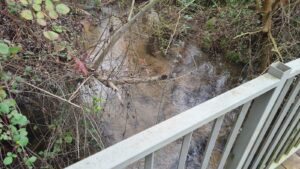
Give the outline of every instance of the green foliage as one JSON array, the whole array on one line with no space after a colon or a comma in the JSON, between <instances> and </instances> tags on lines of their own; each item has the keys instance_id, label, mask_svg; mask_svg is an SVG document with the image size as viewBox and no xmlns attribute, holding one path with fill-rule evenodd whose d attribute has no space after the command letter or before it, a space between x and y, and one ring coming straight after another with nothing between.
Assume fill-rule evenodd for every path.
<instances>
[{"instance_id":1,"label":"green foliage","mask_svg":"<svg viewBox=\"0 0 300 169\"><path fill-rule=\"evenodd\" d=\"M64 139L65 143L70 144L71 144L73 140L73 136L71 132L67 132L66 134L65 132Z\"/></svg>"},{"instance_id":2,"label":"green foliage","mask_svg":"<svg viewBox=\"0 0 300 169\"><path fill-rule=\"evenodd\" d=\"M31 10L24 9L26 10L22 10L20 13L21 17L27 20L33 20L33 16Z\"/></svg>"},{"instance_id":3,"label":"green foliage","mask_svg":"<svg viewBox=\"0 0 300 169\"><path fill-rule=\"evenodd\" d=\"M216 24L217 20L215 17L213 17L207 21L206 24L206 28L209 30L213 30Z\"/></svg>"},{"instance_id":4,"label":"green foliage","mask_svg":"<svg viewBox=\"0 0 300 169\"><path fill-rule=\"evenodd\" d=\"M9 165L12 164L13 160L13 158L16 158L17 156L18 155L11 153L13 152L8 152L6 155L6 156L3 161L4 166L5 165Z\"/></svg>"},{"instance_id":5,"label":"green foliage","mask_svg":"<svg viewBox=\"0 0 300 169\"><path fill-rule=\"evenodd\" d=\"M26 20L31 21L35 20L38 25L43 26L47 26L48 21L46 20L54 20L58 19L59 15L65 15L69 13L70 12L70 8L66 5L62 3L59 3L59 0L19 0L21 1L6 0L7 5L11 13L19 13L21 17L22 18ZM44 31L43 34L48 40L53 41L59 39L59 36L56 32L55 34L50 31ZM47 16L47 19L45 19L45 16Z\"/></svg>"},{"instance_id":6,"label":"green foliage","mask_svg":"<svg viewBox=\"0 0 300 169\"><path fill-rule=\"evenodd\" d=\"M67 5L63 4L58 4L56 7L56 11L61 14L65 15L69 13L70 11L70 9Z\"/></svg>"},{"instance_id":7,"label":"green foliage","mask_svg":"<svg viewBox=\"0 0 300 169\"><path fill-rule=\"evenodd\" d=\"M10 52L9 49L8 45L5 43L0 42L0 55L9 55Z\"/></svg>"},{"instance_id":8,"label":"green foliage","mask_svg":"<svg viewBox=\"0 0 300 169\"><path fill-rule=\"evenodd\" d=\"M225 56L227 56L225 57L232 61L238 63L236 62L240 62L240 54L238 52L234 51L227 51Z\"/></svg>"},{"instance_id":9,"label":"green foliage","mask_svg":"<svg viewBox=\"0 0 300 169\"><path fill-rule=\"evenodd\" d=\"M10 145L11 149L6 150L6 155L3 159L2 163L7 166L12 165L15 158L23 159L24 165L28 168L32 168L33 164L37 158L34 156L29 156L25 149L29 142L28 133L26 127L29 122L26 116L20 113L17 109L17 105L15 100L8 97L7 92L0 87L0 143L3 145L7 145L7 142ZM18 76L13 79L11 73L7 72L1 72L1 81L6 82L10 81L12 92L16 88L16 84L24 79ZM0 41L0 51L2 56L8 56L11 54L16 54L20 49L19 47L11 46L6 43ZM26 5L25 1L23 1L21 5Z\"/></svg>"},{"instance_id":10,"label":"green foliage","mask_svg":"<svg viewBox=\"0 0 300 169\"><path fill-rule=\"evenodd\" d=\"M31 168L33 164L36 160L35 156L28 157L27 153L24 151L24 147L26 147L29 142L28 135L28 133L26 129L26 126L29 122L26 116L25 116L17 111L16 107L16 103L14 99L11 99L7 98L7 96L6 92L2 89L0 89L0 142L9 142L13 147L11 151L7 152L6 156L3 160L3 164L6 165L10 165L14 162L13 161L17 156L17 152L20 154L24 154L19 156L23 159L25 165L29 168ZM8 119L6 120L1 120L3 119ZM13 151L18 151L16 152Z\"/></svg>"},{"instance_id":11,"label":"green foliage","mask_svg":"<svg viewBox=\"0 0 300 169\"><path fill-rule=\"evenodd\" d=\"M205 31L203 36L202 43L203 47L206 48L210 48L212 44L212 41L210 33L207 31Z\"/></svg>"},{"instance_id":12,"label":"green foliage","mask_svg":"<svg viewBox=\"0 0 300 169\"><path fill-rule=\"evenodd\" d=\"M43 34L46 38L52 41L55 40L59 39L59 34L56 33L52 31L44 31Z\"/></svg>"},{"instance_id":13,"label":"green foliage","mask_svg":"<svg viewBox=\"0 0 300 169\"><path fill-rule=\"evenodd\" d=\"M10 44L3 42L0 41L0 59L7 59L8 56L17 54L21 49L21 47L13 45L14 44Z\"/></svg>"},{"instance_id":14,"label":"green foliage","mask_svg":"<svg viewBox=\"0 0 300 169\"><path fill-rule=\"evenodd\" d=\"M64 135L59 136L55 141L53 145L50 150L48 150L40 151L38 154L43 157L48 159L51 158L55 158L58 154L62 152L64 144L66 144L67 145L72 143L74 139L73 134L72 132L65 132ZM54 125L50 125L52 126L48 126L49 128L54 129L57 127Z\"/></svg>"},{"instance_id":15,"label":"green foliage","mask_svg":"<svg viewBox=\"0 0 300 169\"><path fill-rule=\"evenodd\" d=\"M92 110L93 113L100 113L102 110L103 109L102 106L99 105L103 102L103 99L97 97L93 97Z\"/></svg>"},{"instance_id":16,"label":"green foliage","mask_svg":"<svg viewBox=\"0 0 300 169\"><path fill-rule=\"evenodd\" d=\"M21 47L17 46L13 46L9 48L9 50L10 54L14 55L18 53L21 49Z\"/></svg>"},{"instance_id":17,"label":"green foliage","mask_svg":"<svg viewBox=\"0 0 300 169\"><path fill-rule=\"evenodd\" d=\"M29 157L24 157L23 160L25 164L26 167L27 165L27 168L32 168L32 167L34 163L37 159L37 157L33 156Z\"/></svg>"},{"instance_id":18,"label":"green foliage","mask_svg":"<svg viewBox=\"0 0 300 169\"><path fill-rule=\"evenodd\" d=\"M52 28L53 31L58 33L62 33L64 30L62 26L57 25L53 25Z\"/></svg>"},{"instance_id":19,"label":"green foliage","mask_svg":"<svg viewBox=\"0 0 300 169\"><path fill-rule=\"evenodd\" d=\"M221 37L220 42L220 47L224 50L226 50L227 46L228 48L228 43L229 39L225 37Z\"/></svg>"}]
</instances>

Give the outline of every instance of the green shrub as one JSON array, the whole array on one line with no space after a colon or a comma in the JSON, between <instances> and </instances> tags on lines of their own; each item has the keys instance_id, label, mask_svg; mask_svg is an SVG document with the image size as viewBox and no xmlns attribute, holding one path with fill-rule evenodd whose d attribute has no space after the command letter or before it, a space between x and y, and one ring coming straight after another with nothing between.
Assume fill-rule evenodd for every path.
<instances>
[{"instance_id":1,"label":"green shrub","mask_svg":"<svg viewBox=\"0 0 300 169\"><path fill-rule=\"evenodd\" d=\"M225 55L227 59L228 58L230 61L237 62L235 63L240 62L240 54L238 52L234 51L227 51Z\"/></svg>"}]
</instances>

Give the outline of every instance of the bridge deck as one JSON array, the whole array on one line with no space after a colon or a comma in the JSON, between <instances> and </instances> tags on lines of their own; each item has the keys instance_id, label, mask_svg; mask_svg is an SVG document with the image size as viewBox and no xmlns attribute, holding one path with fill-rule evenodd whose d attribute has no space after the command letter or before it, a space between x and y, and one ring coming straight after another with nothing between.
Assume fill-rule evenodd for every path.
<instances>
[{"instance_id":1,"label":"bridge deck","mask_svg":"<svg viewBox=\"0 0 300 169\"><path fill-rule=\"evenodd\" d=\"M300 169L300 151L299 151L293 155L288 159L279 167L276 169Z\"/></svg>"}]
</instances>

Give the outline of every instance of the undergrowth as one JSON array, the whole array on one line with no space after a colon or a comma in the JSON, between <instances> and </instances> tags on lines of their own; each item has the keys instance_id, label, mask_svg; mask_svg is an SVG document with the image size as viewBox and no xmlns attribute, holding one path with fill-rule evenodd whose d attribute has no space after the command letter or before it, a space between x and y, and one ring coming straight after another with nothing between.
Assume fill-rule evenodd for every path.
<instances>
[{"instance_id":1,"label":"undergrowth","mask_svg":"<svg viewBox=\"0 0 300 169\"><path fill-rule=\"evenodd\" d=\"M299 1L292 1L288 4L276 9L272 14L272 30L270 31L274 39L271 39L269 35L261 31L262 27L262 14L255 9L255 2L246 0L245 1L225 0L206 1L200 0L179 0L175 1L167 1L159 6L161 12L159 14L162 24L153 30L155 39L153 44L156 44L165 51L168 43L172 39L172 45L178 45L182 41L197 40L197 42L204 52L210 55L212 59L216 58L225 57L229 62L245 66L244 74L250 78L264 72L268 65L277 60L284 62L292 60L298 57L299 49L299 17L300 5ZM275 49L275 45L278 46L278 53Z\"/></svg>"},{"instance_id":2,"label":"undergrowth","mask_svg":"<svg viewBox=\"0 0 300 169\"><path fill-rule=\"evenodd\" d=\"M86 75L86 68L82 67L85 61L85 52L78 38L82 30L81 20L88 16L78 13L74 4L48 0L42 1L20 1L0 0L0 68L1 72L0 105L0 168L63 168L102 149L103 145L100 126L102 109L98 104L99 100L95 100L93 107L77 104L78 96L77 84L83 81ZM39 18L39 12L43 14L43 18Z\"/></svg>"}]
</instances>

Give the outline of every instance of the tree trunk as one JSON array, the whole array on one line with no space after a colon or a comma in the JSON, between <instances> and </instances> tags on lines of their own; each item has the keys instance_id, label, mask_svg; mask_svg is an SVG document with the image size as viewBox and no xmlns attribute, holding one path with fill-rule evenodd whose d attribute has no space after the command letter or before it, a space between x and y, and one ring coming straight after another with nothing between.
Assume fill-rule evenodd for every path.
<instances>
[{"instance_id":1,"label":"tree trunk","mask_svg":"<svg viewBox=\"0 0 300 169\"><path fill-rule=\"evenodd\" d=\"M264 32L268 32L271 28L271 16L272 8L273 0L265 0L263 4L262 13L263 11L263 27L262 31Z\"/></svg>"}]
</instances>

